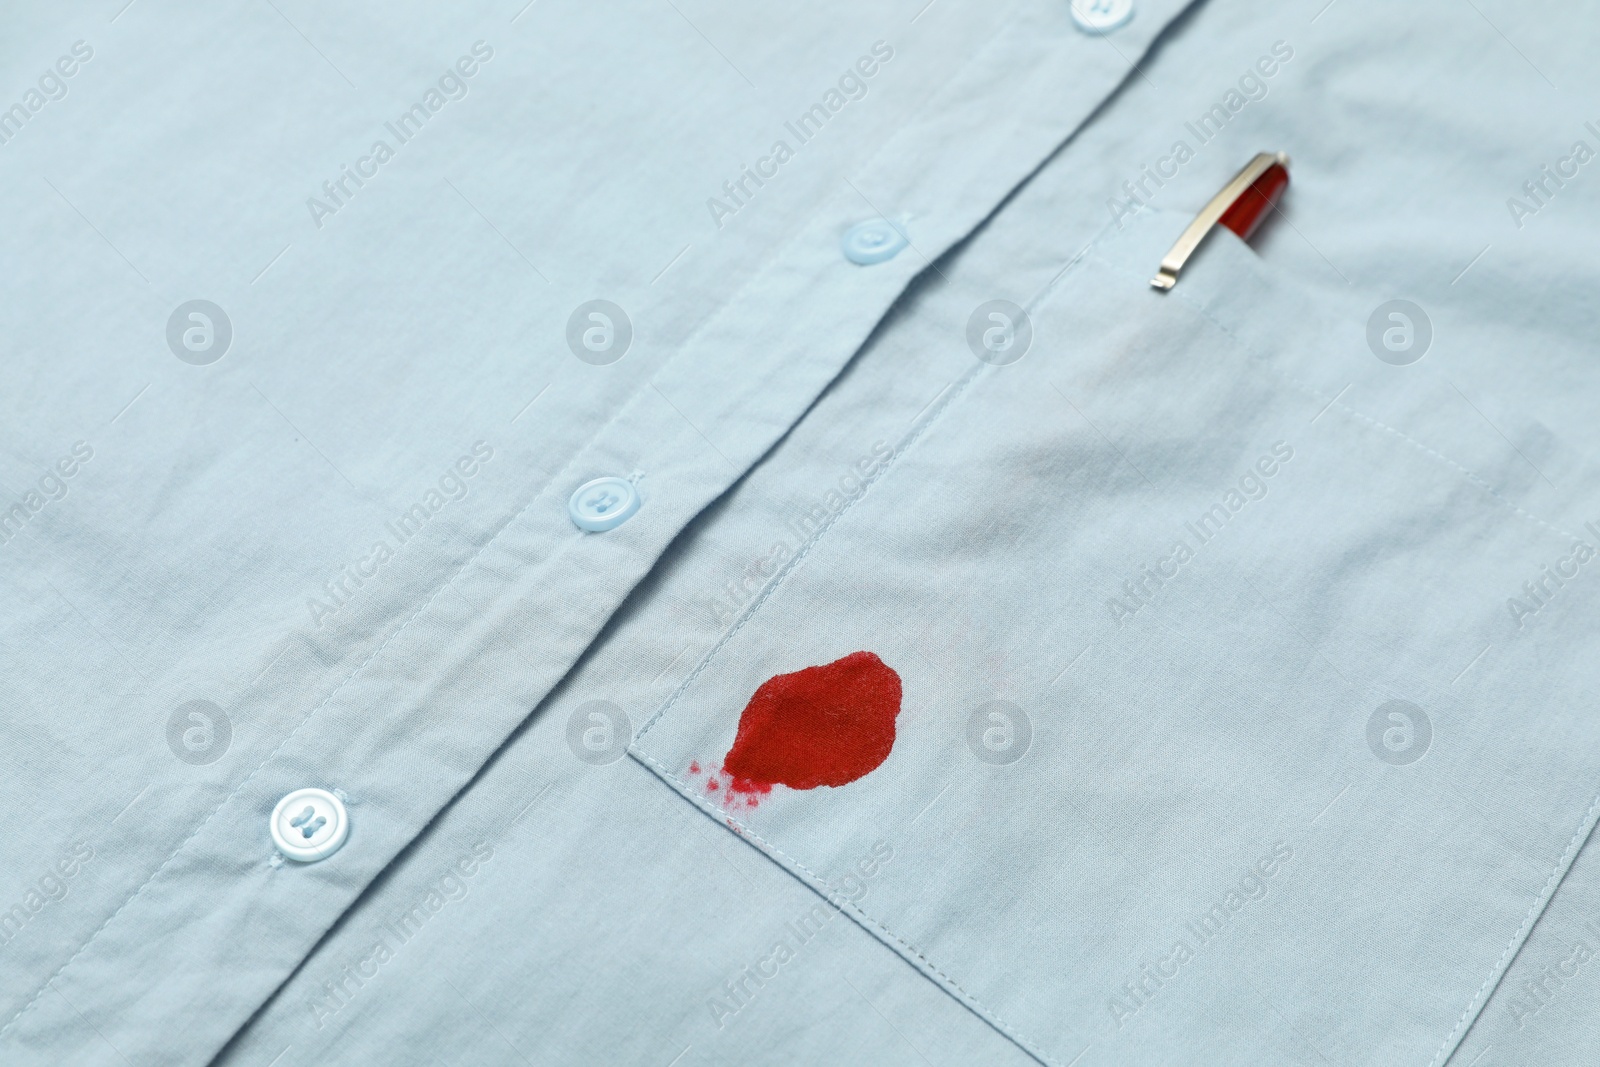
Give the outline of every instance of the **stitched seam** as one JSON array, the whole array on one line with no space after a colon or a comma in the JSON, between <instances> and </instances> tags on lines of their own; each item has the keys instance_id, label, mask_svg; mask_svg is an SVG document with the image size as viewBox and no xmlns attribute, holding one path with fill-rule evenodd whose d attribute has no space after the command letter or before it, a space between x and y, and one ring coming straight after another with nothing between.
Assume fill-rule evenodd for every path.
<instances>
[{"instance_id":1,"label":"stitched seam","mask_svg":"<svg viewBox=\"0 0 1600 1067\"><path fill-rule=\"evenodd\" d=\"M1343 409L1348 414L1384 431L1398 436L1419 450L1443 463L1453 467L1495 501L1525 519L1551 532L1573 540L1577 539L1575 535L1554 525L1505 498L1502 494L1479 475L1429 446L1417 441L1395 428L1340 403L1335 403L1335 407ZM1324 396L1311 388L1286 377L1285 380L1320 399Z\"/></svg>"},{"instance_id":2,"label":"stitched seam","mask_svg":"<svg viewBox=\"0 0 1600 1067\"><path fill-rule=\"evenodd\" d=\"M1596 812L1600 807L1600 795L1595 796L1575 833L1531 905L1521 924L1475 994L1468 1003L1430 1062L1429 1067L1436 1067L1446 1055L1453 1053L1458 1033L1464 1036L1463 1025L1470 1017L1476 1018L1477 1013L1487 1001L1486 992L1501 976L1509 958L1521 944L1547 904L1556 883L1565 872L1576 852L1588 836Z\"/></svg>"},{"instance_id":3,"label":"stitched seam","mask_svg":"<svg viewBox=\"0 0 1600 1067\"><path fill-rule=\"evenodd\" d=\"M737 622L717 641L675 691L638 731L629 747L630 753L648 763L658 774L673 785L681 795L714 816L720 816L736 832L806 876L813 883L811 887L841 911L847 911L857 922L900 948L920 962L924 969L957 993L964 1004L1035 1059L1053 1067L1055 1062L1021 1031L998 1016L898 934L848 901L840 902L815 872L734 818L731 814L697 797L678 776L638 746L653 727L664 716L735 635L751 620L831 529L835 523L867 496L872 486L882 479L989 367L983 363L973 368L896 448L891 459L864 482L862 491L818 528L772 582L745 608Z\"/></svg>"},{"instance_id":4,"label":"stitched seam","mask_svg":"<svg viewBox=\"0 0 1600 1067\"><path fill-rule=\"evenodd\" d=\"M812 884L812 888L838 909L849 914L859 923L899 946L922 964L923 968L959 994L964 1003L1003 1035L1016 1043L1037 1060L1053 1067L1058 1063L1039 1049L1033 1041L995 1014L911 944L849 901L837 899L822 877L762 836L754 832L727 812L694 795L685 782L647 753L635 752L636 758L642 758L654 768L657 774L671 782L684 797L713 816L719 816L741 836L806 876Z\"/></svg>"},{"instance_id":5,"label":"stitched seam","mask_svg":"<svg viewBox=\"0 0 1600 1067\"><path fill-rule=\"evenodd\" d=\"M1430 457L1453 468L1498 503L1530 522L1569 539L1576 539L1574 535L1557 527L1509 500L1486 480L1467 467L1396 428L1363 413L1343 402L1335 401L1332 406L1373 426L1398 437ZM1317 399L1330 399L1319 389L1292 376L1275 366L1213 315L1210 310L1184 292L1179 298L1220 332L1226 335L1240 349L1280 380ZM1105 263L1113 270L1118 270L1113 264ZM1126 277L1128 272L1116 271Z\"/></svg>"}]
</instances>

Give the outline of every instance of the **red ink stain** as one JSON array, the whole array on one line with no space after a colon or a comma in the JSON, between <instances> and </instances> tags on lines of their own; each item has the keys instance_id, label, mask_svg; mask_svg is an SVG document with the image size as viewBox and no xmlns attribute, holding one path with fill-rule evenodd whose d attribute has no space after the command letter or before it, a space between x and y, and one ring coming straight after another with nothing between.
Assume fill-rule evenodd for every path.
<instances>
[{"instance_id":1,"label":"red ink stain","mask_svg":"<svg viewBox=\"0 0 1600 1067\"><path fill-rule=\"evenodd\" d=\"M752 806L757 795L765 795L770 793L772 789L772 783L750 779L735 777L729 783L729 795L738 794L743 795L749 798Z\"/></svg>"},{"instance_id":2,"label":"red ink stain","mask_svg":"<svg viewBox=\"0 0 1600 1067\"><path fill-rule=\"evenodd\" d=\"M859 651L831 663L773 677L760 686L743 711L734 743L723 763L723 772L731 779L726 790L730 804L739 801L752 809L777 783L796 789L842 786L859 779L883 763L893 747L902 693L900 676L871 652Z\"/></svg>"},{"instance_id":3,"label":"red ink stain","mask_svg":"<svg viewBox=\"0 0 1600 1067\"><path fill-rule=\"evenodd\" d=\"M690 774L699 774L701 769L698 762L691 762L689 768Z\"/></svg>"},{"instance_id":4,"label":"red ink stain","mask_svg":"<svg viewBox=\"0 0 1600 1067\"><path fill-rule=\"evenodd\" d=\"M1289 184L1288 170L1278 162L1269 167L1232 203L1219 219L1220 224L1236 233L1243 240L1248 240L1263 221L1267 212L1275 203Z\"/></svg>"}]
</instances>

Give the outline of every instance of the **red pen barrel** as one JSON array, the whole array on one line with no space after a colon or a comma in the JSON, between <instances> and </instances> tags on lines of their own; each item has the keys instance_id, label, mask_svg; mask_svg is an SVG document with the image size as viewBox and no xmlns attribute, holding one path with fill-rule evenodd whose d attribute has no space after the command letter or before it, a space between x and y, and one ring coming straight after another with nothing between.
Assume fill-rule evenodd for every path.
<instances>
[{"instance_id":1,"label":"red pen barrel","mask_svg":"<svg viewBox=\"0 0 1600 1067\"><path fill-rule=\"evenodd\" d=\"M1235 233L1243 240L1248 240L1257 229L1271 207L1275 204L1289 184L1289 176L1287 168L1275 162L1241 194L1220 217L1219 223Z\"/></svg>"}]
</instances>

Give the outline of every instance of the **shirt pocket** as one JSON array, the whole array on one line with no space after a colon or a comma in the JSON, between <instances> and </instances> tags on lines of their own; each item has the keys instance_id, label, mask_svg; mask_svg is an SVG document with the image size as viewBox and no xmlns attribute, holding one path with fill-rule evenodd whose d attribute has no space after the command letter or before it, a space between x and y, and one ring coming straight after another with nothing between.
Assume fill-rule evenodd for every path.
<instances>
[{"instance_id":1,"label":"shirt pocket","mask_svg":"<svg viewBox=\"0 0 1600 1067\"><path fill-rule=\"evenodd\" d=\"M1447 361L1396 368L1368 350L1364 317L1275 277L1247 246L1219 231L1168 295L1146 282L1183 220L1154 213L1097 243L1028 306L1029 351L1006 367L977 361L861 467L855 488L819 514L709 651L637 734L631 753L697 805L809 884L1042 1062L1058 1064L1269 1062L1441 1063L1459 1041L1594 823L1600 754L1586 705L1594 685L1595 475L1531 422L1491 421L1448 382ZM951 344L952 330L905 324L879 341L886 349ZM926 318L960 323L967 308L929 304ZM809 418L849 422L823 405Z\"/></svg>"}]
</instances>

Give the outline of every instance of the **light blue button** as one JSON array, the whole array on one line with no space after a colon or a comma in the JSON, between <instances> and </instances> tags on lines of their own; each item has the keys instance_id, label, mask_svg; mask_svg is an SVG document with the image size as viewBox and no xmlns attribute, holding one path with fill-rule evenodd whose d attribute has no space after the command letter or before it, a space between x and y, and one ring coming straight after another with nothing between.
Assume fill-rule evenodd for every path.
<instances>
[{"instance_id":1,"label":"light blue button","mask_svg":"<svg viewBox=\"0 0 1600 1067\"><path fill-rule=\"evenodd\" d=\"M841 249L846 258L859 265L870 265L891 259L909 243L906 237L896 226L881 218L859 223L849 229L841 238Z\"/></svg>"},{"instance_id":2,"label":"light blue button","mask_svg":"<svg viewBox=\"0 0 1600 1067\"><path fill-rule=\"evenodd\" d=\"M349 833L349 818L343 801L334 793L318 788L302 788L287 794L276 805L269 822L270 834L279 851L288 859L303 863L311 863L327 858L344 845Z\"/></svg>"},{"instance_id":3,"label":"light blue button","mask_svg":"<svg viewBox=\"0 0 1600 1067\"><path fill-rule=\"evenodd\" d=\"M1070 0L1071 13L1077 27L1085 33L1104 34L1123 26L1132 18L1134 11L1134 0Z\"/></svg>"},{"instance_id":4,"label":"light blue button","mask_svg":"<svg viewBox=\"0 0 1600 1067\"><path fill-rule=\"evenodd\" d=\"M573 494L569 501L569 516L580 529L593 532L603 532L616 528L639 510L641 499L636 485L620 477L602 477L586 483Z\"/></svg>"}]
</instances>

